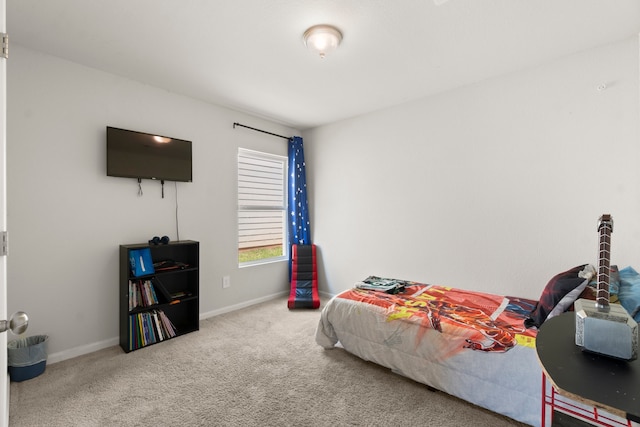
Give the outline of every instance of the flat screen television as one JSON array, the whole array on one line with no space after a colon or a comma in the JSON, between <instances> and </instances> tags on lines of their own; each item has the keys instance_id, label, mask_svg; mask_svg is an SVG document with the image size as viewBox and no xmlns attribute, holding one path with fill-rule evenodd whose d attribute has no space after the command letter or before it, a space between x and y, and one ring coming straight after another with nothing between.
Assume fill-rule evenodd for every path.
<instances>
[{"instance_id":1,"label":"flat screen television","mask_svg":"<svg viewBox=\"0 0 640 427\"><path fill-rule=\"evenodd\" d=\"M184 140L128 130L107 126L106 130L107 152L107 176L187 182L192 182L192 142Z\"/></svg>"}]
</instances>

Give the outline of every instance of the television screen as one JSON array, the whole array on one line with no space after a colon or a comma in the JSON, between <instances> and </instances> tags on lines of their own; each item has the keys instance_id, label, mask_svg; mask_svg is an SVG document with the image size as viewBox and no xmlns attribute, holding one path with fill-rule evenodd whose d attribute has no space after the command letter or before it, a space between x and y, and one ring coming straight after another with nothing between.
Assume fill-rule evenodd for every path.
<instances>
[{"instance_id":1,"label":"television screen","mask_svg":"<svg viewBox=\"0 0 640 427\"><path fill-rule=\"evenodd\" d=\"M192 143L189 141L111 127L106 127L107 149L107 176L188 182L192 182Z\"/></svg>"}]
</instances>

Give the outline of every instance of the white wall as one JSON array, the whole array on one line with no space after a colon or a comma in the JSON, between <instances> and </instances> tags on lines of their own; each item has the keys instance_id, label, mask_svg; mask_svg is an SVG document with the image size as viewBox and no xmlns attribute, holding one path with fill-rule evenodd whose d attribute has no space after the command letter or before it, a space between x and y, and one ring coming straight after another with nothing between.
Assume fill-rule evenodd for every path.
<instances>
[{"instance_id":1,"label":"white wall","mask_svg":"<svg viewBox=\"0 0 640 427\"><path fill-rule=\"evenodd\" d=\"M630 265L640 269L640 166L638 39L634 38L585 52L531 69L309 131L304 133L314 242L319 246L320 290L335 294L371 274L519 296L537 298L547 281L556 273L583 263L597 264L597 220L602 213L611 213L615 222L612 240L612 262L622 267ZM607 84L606 90L597 91L600 84Z\"/></svg>"},{"instance_id":2,"label":"white wall","mask_svg":"<svg viewBox=\"0 0 640 427\"><path fill-rule=\"evenodd\" d=\"M204 317L288 291L288 270L285 262L241 269L237 268L236 171L237 147L241 147L286 155L286 140L232 126L235 121L285 135L295 135L295 130L242 114L12 45L11 59L8 63L8 225L10 236L10 251L8 259L8 311L26 310L31 320L27 335L46 333L50 336L50 362L118 343L118 248L120 244L145 242L154 236L166 235L176 241L175 208L177 191L173 183L165 182L165 199L161 198L160 182L143 181L144 196L138 197L137 180L106 177L105 130L107 125L193 140L193 183L177 183L180 238L200 241L200 313ZM221 284L223 275L230 275L232 286L223 290Z\"/></svg>"},{"instance_id":3,"label":"white wall","mask_svg":"<svg viewBox=\"0 0 640 427\"><path fill-rule=\"evenodd\" d=\"M633 38L517 73L305 132L313 241L319 246L320 287L333 294L372 274L536 298L553 274L581 263L596 262L597 237L596 220L603 212L614 215L612 261L620 266L633 265L640 269L639 83L637 38ZM159 183L144 181L144 197L138 197L136 180L106 177L104 129L109 125L194 140L194 183L177 183L181 238L201 241L201 314L208 316L289 290L285 262L238 270L236 262L236 225L235 160L238 146L286 155L286 141L232 126L234 120L289 136L297 131L13 45L8 68L8 226L10 234L8 265L8 311L25 310L32 316L28 334L50 334L50 362L116 344L118 331L117 253L119 244L142 242L157 234L176 238L174 183L165 184L165 199L161 199ZM232 288L222 290L220 278L231 274Z\"/></svg>"}]
</instances>

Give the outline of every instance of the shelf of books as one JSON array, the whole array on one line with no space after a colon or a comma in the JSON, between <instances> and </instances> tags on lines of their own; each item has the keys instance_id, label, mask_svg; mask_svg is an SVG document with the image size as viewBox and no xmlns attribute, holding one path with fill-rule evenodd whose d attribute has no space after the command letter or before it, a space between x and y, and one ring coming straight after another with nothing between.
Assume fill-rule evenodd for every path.
<instances>
[{"instance_id":1,"label":"shelf of books","mask_svg":"<svg viewBox=\"0 0 640 427\"><path fill-rule=\"evenodd\" d=\"M140 244L120 246L120 345L126 353L179 336L199 329L199 294L198 259L199 243L192 241L180 241L162 245L150 245Z\"/></svg>"}]
</instances>

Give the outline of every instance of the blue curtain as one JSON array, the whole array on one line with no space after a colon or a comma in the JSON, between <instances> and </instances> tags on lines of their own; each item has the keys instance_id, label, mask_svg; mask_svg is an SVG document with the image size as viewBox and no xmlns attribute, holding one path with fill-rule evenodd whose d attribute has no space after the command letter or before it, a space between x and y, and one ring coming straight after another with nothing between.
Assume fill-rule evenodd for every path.
<instances>
[{"instance_id":1,"label":"blue curtain","mask_svg":"<svg viewBox=\"0 0 640 427\"><path fill-rule=\"evenodd\" d=\"M306 179L303 145L303 138L296 136L289 139L288 154L288 171L289 175L288 180L288 203L289 225L289 244L311 244L310 225L308 210Z\"/></svg>"}]
</instances>

